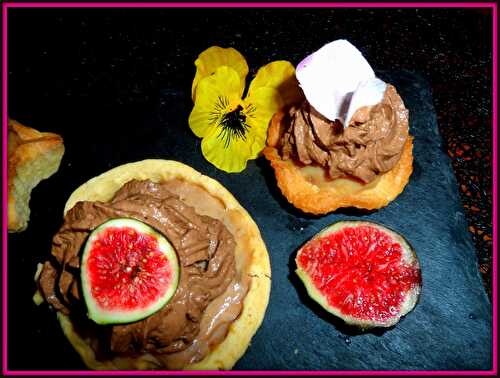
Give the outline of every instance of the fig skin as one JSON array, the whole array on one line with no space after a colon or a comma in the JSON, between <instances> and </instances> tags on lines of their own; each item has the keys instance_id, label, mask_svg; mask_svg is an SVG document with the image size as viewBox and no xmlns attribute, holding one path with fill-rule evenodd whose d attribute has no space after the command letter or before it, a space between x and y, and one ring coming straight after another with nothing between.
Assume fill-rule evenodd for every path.
<instances>
[{"instance_id":1,"label":"fig skin","mask_svg":"<svg viewBox=\"0 0 500 378\"><path fill-rule=\"evenodd\" d=\"M340 312L339 309L328 304L326 297L316 288L306 272L300 266L298 259L303 249L310 241L321 238L347 227L351 227L370 226L390 235L393 239L401 245L403 254L402 257L404 261L415 266L420 273L420 265L415 250L405 237L393 230L385 226L378 223L365 221L339 221L323 229L301 247L297 253L295 260L297 268L295 271L298 276L305 286L308 294L312 299L322 306L325 310L341 319L348 325L359 329L362 331L378 327L385 328L391 327L397 324L401 318L414 309L419 299L422 287L421 274L420 277L420 282L407 292L405 298L402 302L399 311L393 316L383 321L362 319Z\"/></svg>"}]
</instances>

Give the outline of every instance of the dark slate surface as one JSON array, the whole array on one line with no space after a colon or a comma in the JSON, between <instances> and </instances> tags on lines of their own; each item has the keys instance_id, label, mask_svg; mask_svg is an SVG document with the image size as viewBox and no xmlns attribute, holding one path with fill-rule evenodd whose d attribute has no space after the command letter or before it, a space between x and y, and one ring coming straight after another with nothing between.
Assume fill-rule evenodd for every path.
<instances>
[{"instance_id":1,"label":"dark slate surface","mask_svg":"<svg viewBox=\"0 0 500 378\"><path fill-rule=\"evenodd\" d=\"M147 158L175 159L186 163L223 183L250 213L259 226L270 253L273 274L271 298L264 322L235 369L491 369L491 307L481 283L474 252L449 160L442 148L428 82L417 73L377 66L377 53L352 32L338 32L335 16L322 18L319 10L309 18L310 33L304 34L301 22L290 22L286 31L272 11L254 12L244 19L235 11L147 11L109 13L94 10L83 13L73 11L12 13L9 58L9 115L30 126L62 134L67 148L59 173L39 185L32 194L30 227L20 235L9 235L9 309L9 369L83 369L83 365L58 328L54 314L46 306L36 307L30 302L34 287L32 278L36 265L48 255L52 236L60 225L64 203L71 192L88 179L119 164ZM194 72L192 65L197 54L212 44L237 47L246 57L253 70L272 59L288 59L296 64L301 58L326 42L339 37L348 37L366 53L380 76L397 87L411 113L411 131L415 138L415 170L405 191L387 207L373 213L345 210L322 217L309 217L292 208L280 195L268 163L262 158L250 163L243 173L230 175L217 170L202 158L199 142L187 127L187 118L191 109L190 85ZM416 249L422 266L423 292L417 308L392 329L361 334L346 328L308 299L304 290L293 274L293 259L298 248L319 230L333 222L347 219L370 219L384 224L404 234ZM294 21L304 21L302 11L285 10ZM301 44L281 45L278 40L300 39ZM184 23L188 18L192 23L189 29Z\"/></svg>"},{"instance_id":2,"label":"dark slate surface","mask_svg":"<svg viewBox=\"0 0 500 378\"><path fill-rule=\"evenodd\" d=\"M248 354L238 363L238 368L258 367L268 369L426 369L483 369L491 366L491 308L481 283L471 241L466 231L466 223L448 158L442 151L428 85L417 75L405 72L379 74L398 88L411 114L411 132L415 137L414 145L415 167L410 183L402 194L386 208L369 214L346 210L320 218L309 218L289 209L274 188L275 182L266 163L260 164L267 191L257 191L251 196L235 182L228 185L241 201L255 218L269 247L272 260L273 283L270 305L265 321ZM295 252L303 243L324 227L336 221L361 218L382 223L405 235L418 253L422 269L423 289L420 302L415 309L394 328L386 331L360 334L343 326L308 298L304 288L293 272ZM249 171L247 185L254 181L256 189L261 187L260 172Z\"/></svg>"}]
</instances>

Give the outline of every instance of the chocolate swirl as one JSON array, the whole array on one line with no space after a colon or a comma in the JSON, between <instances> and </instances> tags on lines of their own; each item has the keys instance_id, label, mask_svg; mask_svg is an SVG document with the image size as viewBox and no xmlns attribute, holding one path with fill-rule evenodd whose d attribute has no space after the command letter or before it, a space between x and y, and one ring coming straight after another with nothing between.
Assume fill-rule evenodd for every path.
<instances>
[{"instance_id":1,"label":"chocolate swirl","mask_svg":"<svg viewBox=\"0 0 500 378\"><path fill-rule=\"evenodd\" d=\"M39 280L39 285L44 299L57 310L85 322L86 332L91 328L93 337L98 335L99 345L94 346L97 352L113 355L136 355L146 352L152 352L156 354L175 353L188 349L200 331L200 321L207 306L227 289L236 276L235 243L233 236L219 220L197 214L194 209L183 202L163 185L147 181L133 180L124 185L109 203L84 201L78 203L66 214L64 224L53 239L52 254L54 258L44 264ZM179 285L175 294L168 304L154 314L140 321L128 324L107 326L99 326L85 318L79 278L80 254L83 244L92 230L109 219L125 217L134 218L150 225L165 235L177 251L181 265Z\"/></svg>"},{"instance_id":2,"label":"chocolate swirl","mask_svg":"<svg viewBox=\"0 0 500 378\"><path fill-rule=\"evenodd\" d=\"M317 164L326 168L331 179L343 177L353 177L365 183L369 183L379 175L392 169L400 159L403 148L408 136L408 112L396 90L392 85L388 85L381 102L375 105L362 107L353 114L348 127L344 128L340 121L330 121L320 114L306 101L299 107L292 107L284 120L285 129L279 145L283 159L294 159L305 165Z\"/></svg>"}]
</instances>

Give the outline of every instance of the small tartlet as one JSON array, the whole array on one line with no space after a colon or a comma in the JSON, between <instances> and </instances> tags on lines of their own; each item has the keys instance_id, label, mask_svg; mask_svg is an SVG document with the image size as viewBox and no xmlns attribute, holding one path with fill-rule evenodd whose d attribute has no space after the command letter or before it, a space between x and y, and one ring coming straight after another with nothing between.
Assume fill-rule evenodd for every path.
<instances>
[{"instance_id":1,"label":"small tartlet","mask_svg":"<svg viewBox=\"0 0 500 378\"><path fill-rule=\"evenodd\" d=\"M286 126L282 123L286 112L280 111L273 116L268 131L267 144L263 151L264 156L269 160L271 165L274 170L278 186L284 195L291 204L307 213L318 214L325 214L341 208L350 207L371 210L383 207L396 198L403 190L408 182L413 170L413 137L408 136L399 161L390 171L380 175L374 180L366 185L355 178L347 177L330 180L324 167L313 165L306 166L292 159L286 160L282 159L279 150L279 142Z\"/></svg>"}]
</instances>

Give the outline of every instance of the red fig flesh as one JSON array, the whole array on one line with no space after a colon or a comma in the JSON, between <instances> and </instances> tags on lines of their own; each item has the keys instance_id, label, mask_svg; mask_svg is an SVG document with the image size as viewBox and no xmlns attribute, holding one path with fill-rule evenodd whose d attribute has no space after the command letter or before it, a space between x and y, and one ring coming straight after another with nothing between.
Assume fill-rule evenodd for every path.
<instances>
[{"instance_id":1,"label":"red fig flesh","mask_svg":"<svg viewBox=\"0 0 500 378\"><path fill-rule=\"evenodd\" d=\"M101 225L94 230L89 237L82 256L81 271L82 288L88 311L88 316L98 324L128 323L142 319L154 313L164 306L175 293L179 278L179 266L177 256L171 244L160 234L148 225L133 219L113 219Z\"/></svg>"},{"instance_id":2,"label":"red fig flesh","mask_svg":"<svg viewBox=\"0 0 500 378\"><path fill-rule=\"evenodd\" d=\"M380 327L388 327L397 323L401 317L413 309L418 299L421 289L421 274L418 259L412 247L401 235L379 224L360 221L336 223L323 230L301 248L296 257L297 268L296 272L305 285L309 295L329 312L341 318L347 323L363 328Z\"/></svg>"}]
</instances>

